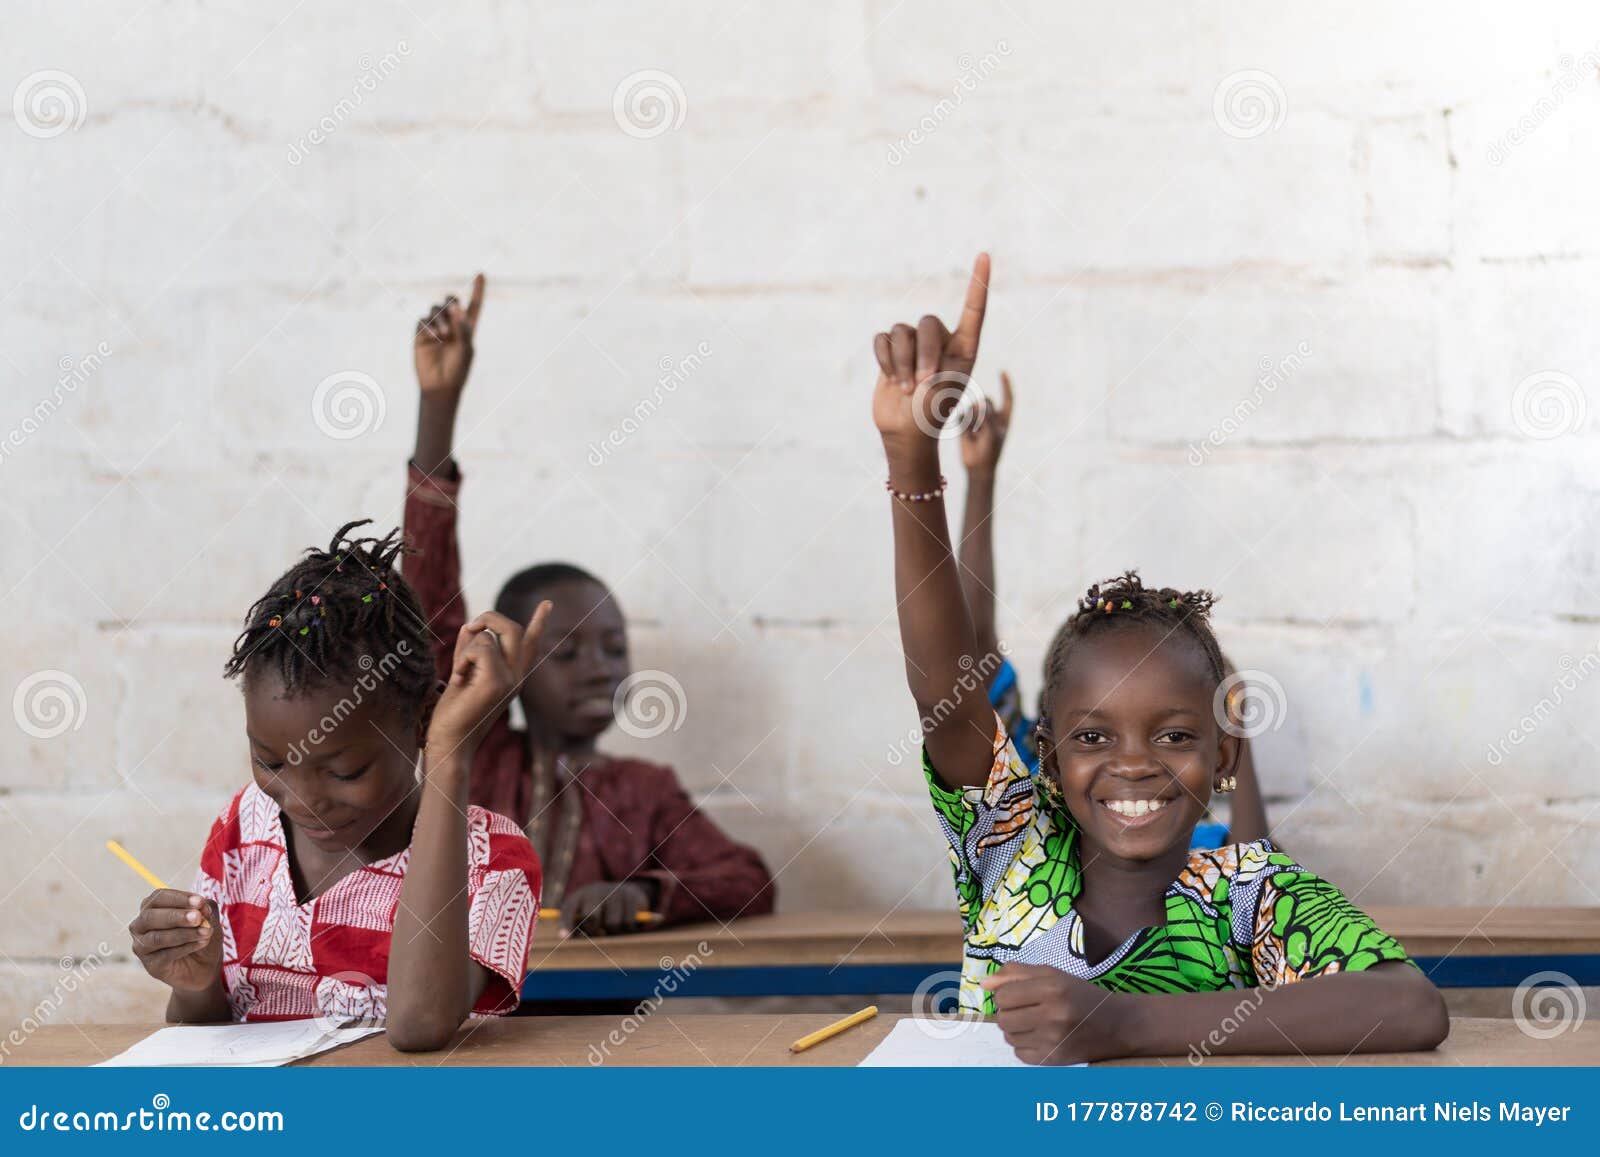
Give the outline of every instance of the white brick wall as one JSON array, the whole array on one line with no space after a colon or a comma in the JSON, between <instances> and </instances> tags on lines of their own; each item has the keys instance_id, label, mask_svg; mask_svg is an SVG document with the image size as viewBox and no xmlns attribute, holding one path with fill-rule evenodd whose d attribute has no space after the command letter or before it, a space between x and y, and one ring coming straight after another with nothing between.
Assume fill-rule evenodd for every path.
<instances>
[{"instance_id":1,"label":"white brick wall","mask_svg":"<svg viewBox=\"0 0 1600 1157\"><path fill-rule=\"evenodd\" d=\"M0 124L0 433L32 431L2 452L0 699L43 671L65 671L82 690L80 726L47 738L0 726L0 1024L22 1023L101 942L113 958L55 1018L153 1015L162 996L128 961L123 930L143 887L102 851L120 837L170 879L188 878L209 819L246 773L237 692L217 677L238 617L272 574L348 516L396 522L415 409L407 349L413 317L480 267L491 275L475 377L461 424L468 596L483 608L508 572L539 557L571 557L614 579L633 622L637 665L671 670L689 695L686 727L635 749L673 763L724 824L767 849L787 908L948 903L943 857L914 767L887 759L912 722L895 634L881 462L867 418L871 333L889 321L954 308L972 251L990 246L998 270L981 374L1014 373L1022 411L1003 469L1001 616L1032 696L1043 642L1087 581L1135 564L1160 581L1216 586L1229 653L1283 684L1288 717L1259 743L1259 762L1286 845L1367 901L1598 903L1600 689L1584 662L1600 645L1600 497L1593 479L1600 383L1600 229L1594 209L1600 14L1579 0L1521 5L1385 4L924 4L383 3L302 7L292 20L240 1L130 8L21 0L0 39L0 96L51 69L82 125L57 135L27 112ZM311 420L312 391L341 370L369 374L384 394L382 425L336 442ZM623 79L648 69L669 74L664 131L619 125L612 102ZM623 445L587 461L673 363L705 345L704 362ZM1260 134L1215 103L1248 69L1268 103ZM1264 391L1257 377L1293 354L1294 365ZM55 383L91 355L80 384Z\"/></svg>"}]
</instances>

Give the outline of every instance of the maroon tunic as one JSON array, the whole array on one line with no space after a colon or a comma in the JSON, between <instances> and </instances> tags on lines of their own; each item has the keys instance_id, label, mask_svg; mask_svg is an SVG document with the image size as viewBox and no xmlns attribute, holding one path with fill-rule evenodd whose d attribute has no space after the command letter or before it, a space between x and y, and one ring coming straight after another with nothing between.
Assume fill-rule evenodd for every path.
<instances>
[{"instance_id":1,"label":"maroon tunic","mask_svg":"<svg viewBox=\"0 0 1600 1157\"><path fill-rule=\"evenodd\" d=\"M667 923L720 920L772 911L776 887L758 852L732 840L693 804L670 767L633 759L600 756L578 775L574 787L562 792L563 801L582 800L583 816L566 889L568 895L593 882L642 881L659 886L658 908ZM420 553L405 558L404 575L415 589L429 617L439 677L448 678L457 635L467 616L461 590L456 501L461 483L459 471L453 480L430 476L411 465L404 519L407 537ZM507 816L524 828L530 817L533 785L524 733L512 728L508 710L491 725L473 760L470 802Z\"/></svg>"}]
</instances>

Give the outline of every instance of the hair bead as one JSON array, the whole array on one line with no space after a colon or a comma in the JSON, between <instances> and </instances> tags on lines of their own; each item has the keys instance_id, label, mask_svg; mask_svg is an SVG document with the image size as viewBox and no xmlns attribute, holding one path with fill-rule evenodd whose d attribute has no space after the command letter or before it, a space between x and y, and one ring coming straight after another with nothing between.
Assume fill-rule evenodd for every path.
<instances>
[{"instance_id":1,"label":"hair bead","mask_svg":"<svg viewBox=\"0 0 1600 1157\"><path fill-rule=\"evenodd\" d=\"M1179 591L1168 588L1147 588L1136 571L1130 570L1115 578L1092 585L1079 602L1076 610L1057 630L1046 653L1043 685L1039 698L1040 726L1048 726L1049 706L1058 690L1067 659L1073 644L1096 631L1145 624L1165 631L1185 634L1200 647L1217 681L1224 679L1225 665L1221 648L1208 619L1215 599L1208 590ZM1120 610L1114 619L1107 617Z\"/></svg>"},{"instance_id":2,"label":"hair bead","mask_svg":"<svg viewBox=\"0 0 1600 1157\"><path fill-rule=\"evenodd\" d=\"M273 677L290 696L315 691L357 677L359 655L398 651L401 657L386 683L390 693L409 710L420 707L435 679L426 615L413 589L401 577L397 561L409 548L397 529L382 537L355 537L352 532L370 520L359 520L341 526L326 549L310 549L281 575L251 608L223 671L229 677ZM309 595L316 612L296 615L293 609ZM342 561L356 561L359 574L342 574Z\"/></svg>"}]
</instances>

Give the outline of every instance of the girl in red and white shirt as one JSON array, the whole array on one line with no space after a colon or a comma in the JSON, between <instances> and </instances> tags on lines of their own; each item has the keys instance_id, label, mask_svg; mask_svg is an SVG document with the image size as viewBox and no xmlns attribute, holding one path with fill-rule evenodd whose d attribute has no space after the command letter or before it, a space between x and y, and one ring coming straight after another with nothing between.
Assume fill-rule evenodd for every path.
<instances>
[{"instance_id":1,"label":"girl in red and white shirt","mask_svg":"<svg viewBox=\"0 0 1600 1157\"><path fill-rule=\"evenodd\" d=\"M166 1018L179 1022L361 1017L385 1020L390 1041L403 1051L441 1048L469 1015L503 1014L516 1007L539 903L540 866L526 838L511 821L468 803L469 768L482 733L527 675L549 603L524 628L494 614L481 615L461 628L447 685L437 684L423 610L395 566L402 547L397 536L349 539L356 522L342 528L326 551L310 550L252 608L225 672L242 680L254 781L235 796L210 831L194 892L159 889L146 898L130 928L135 953L149 973L172 987Z\"/></svg>"}]
</instances>

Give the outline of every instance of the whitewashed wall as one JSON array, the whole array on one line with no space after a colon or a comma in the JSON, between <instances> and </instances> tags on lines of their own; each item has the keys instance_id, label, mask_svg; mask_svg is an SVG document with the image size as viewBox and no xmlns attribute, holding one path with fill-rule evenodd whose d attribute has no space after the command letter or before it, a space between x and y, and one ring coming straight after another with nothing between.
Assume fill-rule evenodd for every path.
<instances>
[{"instance_id":1,"label":"whitewashed wall","mask_svg":"<svg viewBox=\"0 0 1600 1157\"><path fill-rule=\"evenodd\" d=\"M980 373L1009 368L1020 389L1018 424L1003 466L1001 619L1032 692L1042 643L1087 581L1138 564L1154 581L1216 587L1232 657L1277 679L1285 711L1257 749L1283 842L1366 902L1597 903L1600 575L1595 458L1600 299L1600 12L1591 4L1305 3L617 3L99 4L28 0L7 5L0 88L18 93L0 134L1 693L14 699L0 741L0 1023L19 1023L48 1001L57 1020L149 1016L161 995L127 959L124 929L144 888L102 849L119 837L170 879L188 879L210 818L247 775L238 696L218 675L241 612L293 553L356 514L397 523L415 410L408 341L418 311L482 267L492 282L460 435L468 596L480 608L519 564L568 557L614 580L634 624L637 665L669 671L686 689L683 729L634 748L674 764L724 824L768 852L786 908L943 906L949 879L916 772L886 754L913 723L895 637L882 464L868 416L871 333L890 322L955 308L972 253L990 247L997 269ZM315 413L318 385L341 373L367 394L368 412ZM67 957L113 957L61 1001ZM668 389L658 379L693 355L700 363Z\"/></svg>"}]
</instances>

